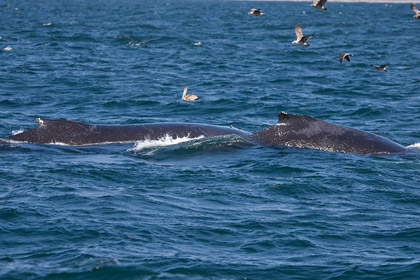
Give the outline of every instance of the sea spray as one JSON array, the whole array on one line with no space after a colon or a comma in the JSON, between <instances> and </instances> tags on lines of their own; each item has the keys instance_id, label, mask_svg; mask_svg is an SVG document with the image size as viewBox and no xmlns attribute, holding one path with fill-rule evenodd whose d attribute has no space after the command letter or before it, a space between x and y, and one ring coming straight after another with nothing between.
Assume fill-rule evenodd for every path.
<instances>
[{"instance_id":1,"label":"sea spray","mask_svg":"<svg viewBox=\"0 0 420 280\"><path fill-rule=\"evenodd\" d=\"M157 140L153 140L147 139L141 141L137 141L134 146L134 147L127 150L129 152L138 152L144 149L158 147L174 145L193 140L204 138L204 136L200 136L195 138L184 137L174 138L168 134L165 135L165 136Z\"/></svg>"}]
</instances>

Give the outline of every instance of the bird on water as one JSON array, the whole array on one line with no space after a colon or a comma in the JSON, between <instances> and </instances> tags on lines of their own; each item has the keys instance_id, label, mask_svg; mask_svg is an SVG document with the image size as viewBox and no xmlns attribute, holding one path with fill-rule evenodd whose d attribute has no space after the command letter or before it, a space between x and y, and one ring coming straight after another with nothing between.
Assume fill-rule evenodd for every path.
<instances>
[{"instance_id":1,"label":"bird on water","mask_svg":"<svg viewBox=\"0 0 420 280\"><path fill-rule=\"evenodd\" d=\"M197 100L199 98L195 95L191 94L186 94L187 92L187 86L184 86L184 92L183 90L182 100L191 101Z\"/></svg>"}]
</instances>

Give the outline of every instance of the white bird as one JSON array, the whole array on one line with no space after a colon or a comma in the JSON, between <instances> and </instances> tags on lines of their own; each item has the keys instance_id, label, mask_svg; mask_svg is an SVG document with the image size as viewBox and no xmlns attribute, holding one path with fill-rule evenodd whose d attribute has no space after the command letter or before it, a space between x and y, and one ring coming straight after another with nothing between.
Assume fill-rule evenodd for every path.
<instances>
[{"instance_id":1,"label":"white bird","mask_svg":"<svg viewBox=\"0 0 420 280\"><path fill-rule=\"evenodd\" d=\"M251 6L250 11L248 14L256 16L266 16L266 14L264 13L262 13L261 9L256 9L252 7Z\"/></svg>"},{"instance_id":2,"label":"white bird","mask_svg":"<svg viewBox=\"0 0 420 280\"><path fill-rule=\"evenodd\" d=\"M341 64L344 58L345 59L350 62L350 56L354 56L352 54L348 53L339 53L339 60Z\"/></svg>"},{"instance_id":3,"label":"white bird","mask_svg":"<svg viewBox=\"0 0 420 280\"><path fill-rule=\"evenodd\" d=\"M376 70L381 71L387 71L385 72L389 71L385 68L387 68L389 64L383 65L379 65L381 66L372 64L370 65L373 66Z\"/></svg>"},{"instance_id":4,"label":"white bird","mask_svg":"<svg viewBox=\"0 0 420 280\"><path fill-rule=\"evenodd\" d=\"M187 95L186 92L187 94L187 86L184 86L184 92L183 90L182 100L190 101L194 101L195 100L199 98L196 95L190 94Z\"/></svg>"},{"instance_id":5,"label":"white bird","mask_svg":"<svg viewBox=\"0 0 420 280\"><path fill-rule=\"evenodd\" d=\"M310 46L310 44L307 44L306 41L308 41L314 34L309 35L305 36L303 36L300 23L299 22L295 28L295 31L297 39L291 43L303 46Z\"/></svg>"},{"instance_id":6,"label":"white bird","mask_svg":"<svg viewBox=\"0 0 420 280\"><path fill-rule=\"evenodd\" d=\"M326 0L319 0L317 3L316 0L312 0L313 2L313 4L309 5L317 9L327 10L328 9L322 6L328 1Z\"/></svg>"},{"instance_id":7,"label":"white bird","mask_svg":"<svg viewBox=\"0 0 420 280\"><path fill-rule=\"evenodd\" d=\"M420 12L415 6L412 2L410 5L410 8L417 14L413 16L414 18L419 19L420 19Z\"/></svg>"}]
</instances>

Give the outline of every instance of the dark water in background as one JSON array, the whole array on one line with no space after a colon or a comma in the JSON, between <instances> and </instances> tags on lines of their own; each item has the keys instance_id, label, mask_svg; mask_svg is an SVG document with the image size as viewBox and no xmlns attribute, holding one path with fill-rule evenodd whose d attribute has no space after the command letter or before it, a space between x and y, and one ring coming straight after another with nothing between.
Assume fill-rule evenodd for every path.
<instances>
[{"instance_id":1,"label":"dark water in background","mask_svg":"<svg viewBox=\"0 0 420 280\"><path fill-rule=\"evenodd\" d=\"M420 159L419 155L365 156L283 147L273 148L248 145L233 137L189 141L165 146L168 142L76 147L26 144L0 146L0 279L244 279L416 279L420 273ZM420 142L419 120L420 116L420 24L407 4L351 4L327 3L328 12L309 8L309 2L149 1L0 1L0 137L35 126L34 118L64 118L99 124L126 124L152 122L195 122L233 126L249 131L256 131L276 122L279 111L308 114L325 120L379 134L407 146ZM306 48L293 45L295 24L302 22L303 34L316 33ZM183 85L201 98L195 103L181 102ZM269 16L259 18L247 15L250 6L262 8ZM352 62L338 63L338 52L353 52ZM371 69L371 64L390 64L388 73Z\"/></svg>"}]
</instances>

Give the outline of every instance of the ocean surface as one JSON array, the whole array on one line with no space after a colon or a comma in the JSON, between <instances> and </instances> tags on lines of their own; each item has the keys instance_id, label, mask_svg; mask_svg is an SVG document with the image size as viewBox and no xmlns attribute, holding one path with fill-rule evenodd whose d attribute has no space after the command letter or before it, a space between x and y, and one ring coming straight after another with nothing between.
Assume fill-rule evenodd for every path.
<instances>
[{"instance_id":1,"label":"ocean surface","mask_svg":"<svg viewBox=\"0 0 420 280\"><path fill-rule=\"evenodd\" d=\"M317 150L254 145L231 136L199 139L166 139L133 143L85 146L46 145L23 143L0 143L0 279L419 279L420 271L420 96L420 24L407 4L326 3L327 11L315 10L306 2L193 1L181 0L0 1L0 138L35 127L35 118L64 119L107 125L165 122L202 123L234 127L252 132L274 124L280 111L310 115L323 120L378 134L411 148L413 153L377 156L325 152ZM300 22L304 35L315 33L309 47L293 46L295 25ZM181 101L183 86L200 98L194 102ZM352 52L351 62L338 63L338 52ZM262 9L268 16L258 17L248 15L250 6ZM370 64L389 64L389 72L377 71Z\"/></svg>"}]
</instances>

